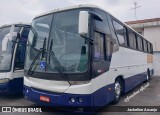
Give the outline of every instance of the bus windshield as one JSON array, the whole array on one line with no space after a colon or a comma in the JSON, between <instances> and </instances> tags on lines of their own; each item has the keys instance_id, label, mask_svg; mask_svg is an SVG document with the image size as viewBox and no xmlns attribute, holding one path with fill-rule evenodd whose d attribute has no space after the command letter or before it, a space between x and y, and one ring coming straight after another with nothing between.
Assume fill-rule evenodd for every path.
<instances>
[{"instance_id":1,"label":"bus windshield","mask_svg":"<svg viewBox=\"0 0 160 115\"><path fill-rule=\"evenodd\" d=\"M4 39L6 39L6 37L9 37L10 31L11 26L9 26L7 27L1 28L0 35L0 71L6 71L10 70L11 64L12 54L13 50L12 46L13 48L13 42L9 41L8 40L7 50L5 51L2 50L3 44L2 44Z\"/></svg>"},{"instance_id":2,"label":"bus windshield","mask_svg":"<svg viewBox=\"0 0 160 115\"><path fill-rule=\"evenodd\" d=\"M12 55L14 50L14 46L15 44L9 39L10 35L10 32L11 26L7 26L9 27L5 27L1 28L0 33L0 71L10 71L11 67ZM18 32L20 29L20 27L15 27L14 30L14 32ZM5 51L4 50L3 51L4 47L6 47L4 44L5 41L7 41L7 47ZM11 39L15 39L17 38L13 38Z\"/></svg>"},{"instance_id":3,"label":"bus windshield","mask_svg":"<svg viewBox=\"0 0 160 115\"><path fill-rule=\"evenodd\" d=\"M38 52L43 46L44 42L44 38L45 39L47 40L45 49L53 52L54 56L62 68L64 73L79 73L86 72L88 68L88 51L89 45L87 41L78 34L78 28L79 14L80 10L73 10L69 11L59 12L58 13L47 15L34 19L32 23L32 28L33 26L34 30L30 30L28 41L26 57L26 61L25 68L27 70L29 70L30 66ZM40 72L57 73L56 65L53 58L50 53L43 53L44 56L39 56L35 63L33 68L32 70L36 72ZM44 65L46 67L42 67L40 63L43 61L41 60L45 60Z\"/></svg>"}]
</instances>

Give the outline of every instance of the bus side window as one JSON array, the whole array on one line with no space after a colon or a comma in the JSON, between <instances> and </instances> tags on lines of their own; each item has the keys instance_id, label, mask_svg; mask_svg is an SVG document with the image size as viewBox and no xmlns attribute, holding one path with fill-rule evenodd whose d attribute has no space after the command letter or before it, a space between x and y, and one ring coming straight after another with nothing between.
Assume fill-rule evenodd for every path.
<instances>
[{"instance_id":1,"label":"bus side window","mask_svg":"<svg viewBox=\"0 0 160 115\"><path fill-rule=\"evenodd\" d=\"M117 22L113 20L113 24L115 29L115 33L116 33L120 46L122 46L127 47L128 46L127 42L127 38L126 29L124 26Z\"/></svg>"},{"instance_id":2,"label":"bus side window","mask_svg":"<svg viewBox=\"0 0 160 115\"><path fill-rule=\"evenodd\" d=\"M14 68L17 70L25 69L24 68L25 55L26 49L26 45L27 41L30 28L24 28L23 33L22 31L21 37L19 41L19 43L17 47L15 59L15 63Z\"/></svg>"},{"instance_id":3,"label":"bus side window","mask_svg":"<svg viewBox=\"0 0 160 115\"><path fill-rule=\"evenodd\" d=\"M151 54L153 54L153 46L150 42Z\"/></svg>"},{"instance_id":4,"label":"bus side window","mask_svg":"<svg viewBox=\"0 0 160 115\"><path fill-rule=\"evenodd\" d=\"M95 50L93 51L95 51L94 55L94 59L97 61L101 59L104 59L104 34L97 32L95 32L95 46L94 44Z\"/></svg>"},{"instance_id":5,"label":"bus side window","mask_svg":"<svg viewBox=\"0 0 160 115\"><path fill-rule=\"evenodd\" d=\"M138 50L143 51L142 38L138 36L137 37L138 49Z\"/></svg>"},{"instance_id":6,"label":"bus side window","mask_svg":"<svg viewBox=\"0 0 160 115\"><path fill-rule=\"evenodd\" d=\"M112 18L114 17L112 17L108 14L105 15L107 16L110 29L110 33L112 37L110 38L114 39L115 43L114 41L114 44L117 44L117 38L115 33L115 29L114 29L112 21L113 19Z\"/></svg>"},{"instance_id":7,"label":"bus side window","mask_svg":"<svg viewBox=\"0 0 160 115\"><path fill-rule=\"evenodd\" d=\"M94 58L96 61L101 60L110 61L111 59L111 51L112 53L111 43L110 39L107 37L105 36L108 36L102 33L96 32L95 33L95 46L94 44L95 47Z\"/></svg>"},{"instance_id":8,"label":"bus side window","mask_svg":"<svg viewBox=\"0 0 160 115\"><path fill-rule=\"evenodd\" d=\"M130 48L135 49L137 49L136 38L136 37L135 33L130 30L128 30L129 42Z\"/></svg>"},{"instance_id":9,"label":"bus side window","mask_svg":"<svg viewBox=\"0 0 160 115\"><path fill-rule=\"evenodd\" d=\"M97 56L99 56L99 59L102 59L107 62L108 61L110 61L112 53L112 49L114 48L111 48L111 43L112 45L116 42L115 38L114 41L111 34L111 32L108 16L106 15L107 14L99 10L97 10L97 13L101 15L103 17L103 21L101 21L95 20L95 39L96 43L98 43L96 47L95 45L95 55L96 59L98 59ZM98 47L102 49L99 49L99 53L96 51L98 51Z\"/></svg>"},{"instance_id":10,"label":"bus side window","mask_svg":"<svg viewBox=\"0 0 160 115\"><path fill-rule=\"evenodd\" d=\"M148 53L151 53L150 43L148 41Z\"/></svg>"},{"instance_id":11,"label":"bus side window","mask_svg":"<svg viewBox=\"0 0 160 115\"><path fill-rule=\"evenodd\" d=\"M147 43L145 39L143 39L144 51L145 52L147 52Z\"/></svg>"}]
</instances>

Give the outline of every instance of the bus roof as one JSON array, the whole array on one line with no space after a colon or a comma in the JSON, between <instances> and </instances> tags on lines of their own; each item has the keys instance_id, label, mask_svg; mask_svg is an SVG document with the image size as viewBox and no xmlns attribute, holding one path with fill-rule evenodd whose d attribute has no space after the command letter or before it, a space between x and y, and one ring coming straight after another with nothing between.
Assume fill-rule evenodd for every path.
<instances>
[{"instance_id":1,"label":"bus roof","mask_svg":"<svg viewBox=\"0 0 160 115\"><path fill-rule=\"evenodd\" d=\"M111 12L105 11L107 10L103 8L94 4L79 4L81 5L76 5L62 8L58 8L50 11L48 12L46 12L36 16L35 18L36 18L47 15L47 14L51 14L57 12L65 11L73 9L82 8L97 8L104 11L113 17L118 20L124 25L128 28L135 32L136 33L143 38L145 37L143 36L136 31L128 25L125 23L121 21L110 13ZM148 41L147 38L146 40Z\"/></svg>"},{"instance_id":2,"label":"bus roof","mask_svg":"<svg viewBox=\"0 0 160 115\"><path fill-rule=\"evenodd\" d=\"M7 24L0 26L0 28L2 28L13 25L31 25L31 23L23 22L19 22L15 23Z\"/></svg>"},{"instance_id":3,"label":"bus roof","mask_svg":"<svg viewBox=\"0 0 160 115\"><path fill-rule=\"evenodd\" d=\"M49 14L57 12L66 11L67 10L81 8L96 8L106 11L104 9L96 5L92 4L79 4L81 5L68 6L70 7L59 8L52 10L48 12L46 12L36 16L35 18L43 16Z\"/></svg>"}]
</instances>

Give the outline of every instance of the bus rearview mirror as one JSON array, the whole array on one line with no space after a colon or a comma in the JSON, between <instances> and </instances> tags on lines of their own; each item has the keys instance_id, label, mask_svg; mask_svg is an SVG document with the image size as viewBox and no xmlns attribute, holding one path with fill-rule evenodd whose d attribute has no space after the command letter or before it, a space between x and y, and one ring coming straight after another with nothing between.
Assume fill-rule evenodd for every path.
<instances>
[{"instance_id":1,"label":"bus rearview mirror","mask_svg":"<svg viewBox=\"0 0 160 115\"><path fill-rule=\"evenodd\" d=\"M89 13L86 11L80 11L79 16L79 26L78 30L79 34L84 36L85 35L88 33L88 29L89 17Z\"/></svg>"},{"instance_id":2,"label":"bus rearview mirror","mask_svg":"<svg viewBox=\"0 0 160 115\"><path fill-rule=\"evenodd\" d=\"M6 34L2 41L2 51L7 51L7 47L10 34L8 32L7 36Z\"/></svg>"},{"instance_id":3,"label":"bus rearview mirror","mask_svg":"<svg viewBox=\"0 0 160 115\"><path fill-rule=\"evenodd\" d=\"M14 36L17 36L14 34L18 34L14 32L15 26L16 25L12 25L10 31L10 37ZM10 38L10 39L11 39L12 38Z\"/></svg>"},{"instance_id":4,"label":"bus rearview mirror","mask_svg":"<svg viewBox=\"0 0 160 115\"><path fill-rule=\"evenodd\" d=\"M13 32L11 33L13 34L9 33L6 35L5 36L2 41L2 51L7 51L8 42L11 41L13 41L13 37L17 37L18 33L17 32Z\"/></svg>"}]
</instances>

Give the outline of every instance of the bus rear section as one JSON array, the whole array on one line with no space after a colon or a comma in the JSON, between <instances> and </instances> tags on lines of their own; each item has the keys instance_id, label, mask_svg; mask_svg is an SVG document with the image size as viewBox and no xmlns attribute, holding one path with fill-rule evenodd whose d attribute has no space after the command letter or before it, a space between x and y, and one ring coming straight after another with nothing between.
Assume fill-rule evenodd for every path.
<instances>
[{"instance_id":1,"label":"bus rear section","mask_svg":"<svg viewBox=\"0 0 160 115\"><path fill-rule=\"evenodd\" d=\"M86 109L95 110L95 108L102 107L111 102L118 103L122 94L129 91L139 84L148 79L148 76L151 76L153 72L152 59L152 44L135 31L124 24L102 9L91 5L82 5L55 11L38 16L32 21L32 28L29 33L26 56L24 83L24 94L26 99L43 106L61 107L76 107L79 111Z\"/></svg>"},{"instance_id":2,"label":"bus rear section","mask_svg":"<svg viewBox=\"0 0 160 115\"><path fill-rule=\"evenodd\" d=\"M26 47L26 43L28 38L29 28L30 30L30 25L28 24L16 23L18 24L6 25L0 27L0 67L0 93L3 94L18 94L23 92L23 83L24 69L25 53Z\"/></svg>"}]
</instances>

